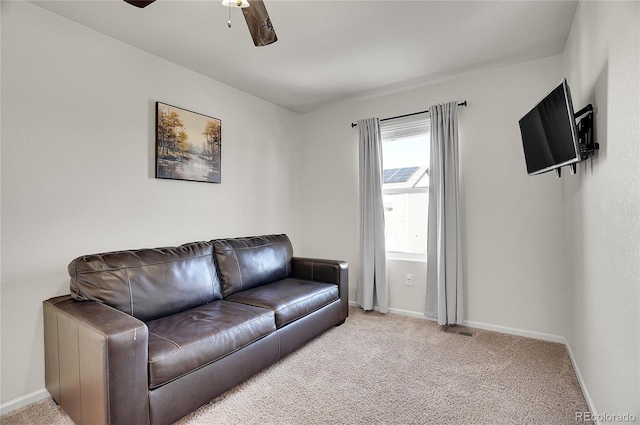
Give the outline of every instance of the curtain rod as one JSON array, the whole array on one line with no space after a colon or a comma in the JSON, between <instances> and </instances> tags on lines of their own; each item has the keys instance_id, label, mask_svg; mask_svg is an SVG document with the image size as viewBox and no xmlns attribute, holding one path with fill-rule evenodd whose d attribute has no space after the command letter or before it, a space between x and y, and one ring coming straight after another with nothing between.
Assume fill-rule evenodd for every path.
<instances>
[{"instance_id":1,"label":"curtain rod","mask_svg":"<svg viewBox=\"0 0 640 425\"><path fill-rule=\"evenodd\" d=\"M398 116L391 117L380 119L380 121L385 121L394 119L407 117L420 114L428 113L429 112L428 108L427 110L423 111L416 112ZM467 106L467 102L466 100L458 104L458 106L461 106L465 107ZM357 126L357 123L351 123L351 127L353 128Z\"/></svg>"}]
</instances>

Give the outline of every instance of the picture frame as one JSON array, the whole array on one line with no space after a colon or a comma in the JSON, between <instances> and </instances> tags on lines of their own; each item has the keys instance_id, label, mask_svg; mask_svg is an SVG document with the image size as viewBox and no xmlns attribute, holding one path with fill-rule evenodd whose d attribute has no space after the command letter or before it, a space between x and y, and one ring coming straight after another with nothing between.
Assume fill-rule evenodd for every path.
<instances>
[{"instance_id":1,"label":"picture frame","mask_svg":"<svg viewBox=\"0 0 640 425\"><path fill-rule=\"evenodd\" d=\"M156 178L163 179L194 181L213 183L221 183L221 146L222 124L220 119L198 113L160 102L156 102Z\"/></svg>"}]
</instances>

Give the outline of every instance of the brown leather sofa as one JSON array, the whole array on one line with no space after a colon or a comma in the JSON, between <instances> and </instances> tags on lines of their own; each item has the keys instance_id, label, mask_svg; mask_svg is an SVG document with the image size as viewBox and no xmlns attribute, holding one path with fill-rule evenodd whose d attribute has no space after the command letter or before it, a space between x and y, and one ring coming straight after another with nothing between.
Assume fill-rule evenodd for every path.
<instances>
[{"instance_id":1,"label":"brown leather sofa","mask_svg":"<svg viewBox=\"0 0 640 425\"><path fill-rule=\"evenodd\" d=\"M190 243L176 247L113 252L79 257L69 264L71 294L43 301L46 389L76 424L165 424L173 422L267 367L333 326L343 323L348 315L348 269L347 262L293 257L292 245L285 234Z\"/></svg>"}]
</instances>

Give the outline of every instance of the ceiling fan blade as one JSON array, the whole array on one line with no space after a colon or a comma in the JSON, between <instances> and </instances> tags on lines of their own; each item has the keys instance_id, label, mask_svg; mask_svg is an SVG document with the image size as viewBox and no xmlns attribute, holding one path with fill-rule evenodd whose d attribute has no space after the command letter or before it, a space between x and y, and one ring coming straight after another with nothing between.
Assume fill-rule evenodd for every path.
<instances>
[{"instance_id":1,"label":"ceiling fan blade","mask_svg":"<svg viewBox=\"0 0 640 425\"><path fill-rule=\"evenodd\" d=\"M243 14L252 37L255 46L265 46L273 43L277 41L277 37L271 21L263 1L261 0L249 0L250 6L242 9Z\"/></svg>"},{"instance_id":2,"label":"ceiling fan blade","mask_svg":"<svg viewBox=\"0 0 640 425\"><path fill-rule=\"evenodd\" d=\"M126 2L134 6L141 8L143 8L149 5L155 1L156 0L123 0Z\"/></svg>"}]
</instances>

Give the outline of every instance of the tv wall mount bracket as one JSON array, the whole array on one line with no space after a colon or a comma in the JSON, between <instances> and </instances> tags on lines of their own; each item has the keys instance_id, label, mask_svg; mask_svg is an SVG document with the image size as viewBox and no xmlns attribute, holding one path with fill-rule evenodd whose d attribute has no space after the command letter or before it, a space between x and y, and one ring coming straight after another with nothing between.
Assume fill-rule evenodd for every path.
<instances>
[{"instance_id":1,"label":"tv wall mount bracket","mask_svg":"<svg viewBox=\"0 0 640 425\"><path fill-rule=\"evenodd\" d=\"M589 104L574 114L574 117L576 121L578 144L580 152L580 162L585 161L593 156L595 152L599 149L599 144L594 141L593 116L593 108L592 104ZM572 163L570 166L571 175L576 173L577 163ZM559 178L561 176L561 172L560 168L556 168L556 173Z\"/></svg>"}]
</instances>

